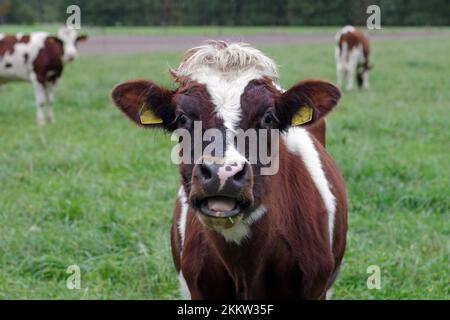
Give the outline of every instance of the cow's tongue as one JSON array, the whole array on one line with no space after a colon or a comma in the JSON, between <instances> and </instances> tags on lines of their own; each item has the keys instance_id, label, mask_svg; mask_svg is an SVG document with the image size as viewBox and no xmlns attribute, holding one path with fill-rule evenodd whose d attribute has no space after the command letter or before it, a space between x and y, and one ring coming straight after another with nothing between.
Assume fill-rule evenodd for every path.
<instances>
[{"instance_id":1,"label":"cow's tongue","mask_svg":"<svg viewBox=\"0 0 450 320\"><path fill-rule=\"evenodd\" d=\"M236 205L236 201L234 199L225 197L212 197L207 199L207 204L208 208L212 211L219 212L226 212L230 211L234 209Z\"/></svg>"}]
</instances>

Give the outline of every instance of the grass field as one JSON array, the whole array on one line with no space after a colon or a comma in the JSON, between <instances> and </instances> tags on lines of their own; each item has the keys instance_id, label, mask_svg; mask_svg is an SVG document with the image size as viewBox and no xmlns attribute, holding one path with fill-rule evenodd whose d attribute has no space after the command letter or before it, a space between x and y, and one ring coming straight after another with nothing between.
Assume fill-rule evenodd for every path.
<instances>
[{"instance_id":1,"label":"grass field","mask_svg":"<svg viewBox=\"0 0 450 320\"><path fill-rule=\"evenodd\" d=\"M24 84L7 84L0 89L0 298L129 299L178 299L178 285L170 253L169 228L178 179L177 169L170 161L171 141L161 132L140 130L129 123L112 107L108 95L113 85L129 78L146 77L156 79L160 84L171 85L166 64L177 65L180 53L165 53L124 56L97 56L81 57L66 69L58 91L55 109L57 122L42 128L37 127L31 86ZM346 256L334 292L334 299L449 299L450 203L449 168L450 128L450 41L441 39L419 39L417 40L375 41L370 91L357 91L346 94L328 122L328 148L342 169L349 195L349 230ZM313 77L334 80L334 48L326 43L301 46L282 46L261 48L279 62L282 83L285 88L302 78ZM82 290L66 289L66 267L75 263L81 267ZM381 290L367 290L368 265L378 265L381 270Z\"/></svg>"}]
</instances>

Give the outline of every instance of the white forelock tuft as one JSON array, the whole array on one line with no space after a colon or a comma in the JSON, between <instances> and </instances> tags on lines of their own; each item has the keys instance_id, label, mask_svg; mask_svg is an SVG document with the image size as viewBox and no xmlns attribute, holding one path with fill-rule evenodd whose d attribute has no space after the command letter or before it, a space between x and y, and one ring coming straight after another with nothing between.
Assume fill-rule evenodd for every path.
<instances>
[{"instance_id":1,"label":"white forelock tuft","mask_svg":"<svg viewBox=\"0 0 450 320\"><path fill-rule=\"evenodd\" d=\"M190 77L205 67L224 73L232 73L237 71L256 70L261 74L274 80L278 79L277 67L274 61L258 50L245 43L228 43L224 41L214 41L209 41L204 45L189 49L185 54L179 66L175 69L171 69L171 73L177 82L184 77Z\"/></svg>"}]
</instances>

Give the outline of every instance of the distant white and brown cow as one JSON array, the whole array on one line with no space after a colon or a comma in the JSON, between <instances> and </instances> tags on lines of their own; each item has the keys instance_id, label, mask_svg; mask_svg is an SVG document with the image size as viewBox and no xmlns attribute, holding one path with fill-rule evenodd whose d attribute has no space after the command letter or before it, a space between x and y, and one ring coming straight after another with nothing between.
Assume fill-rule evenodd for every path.
<instances>
[{"instance_id":1,"label":"distant white and brown cow","mask_svg":"<svg viewBox=\"0 0 450 320\"><path fill-rule=\"evenodd\" d=\"M347 204L344 183L337 166L325 149L325 124L323 119L336 105L340 97L340 91L330 83L318 80L301 80L285 92L277 84L277 68L273 61L258 50L244 44L213 41L205 45L188 50L179 67L171 72L177 84L177 89L167 89L151 81L139 80L125 82L115 87L112 94L113 101L131 121L144 128L163 128L171 132L188 132L194 143L211 129L220 135L213 140L220 146L212 156L207 151L202 139L199 144L204 148L197 157L195 152L183 150L183 160L179 166L181 179L171 230L173 259L185 297L197 299L324 299L335 281L345 250L347 223ZM251 152L278 143L278 149L269 155L278 165L278 172L262 175L264 164L260 158L251 163ZM244 134L253 130L260 133L255 143L239 150L235 140L227 137ZM281 132L277 139L263 139L269 131ZM220 137L226 137L224 144ZM152 206L149 200L149 213Z\"/></svg>"},{"instance_id":2,"label":"distant white and brown cow","mask_svg":"<svg viewBox=\"0 0 450 320\"><path fill-rule=\"evenodd\" d=\"M78 35L74 29L64 28L60 28L57 37L45 32L36 32L29 34L24 34L10 35L0 34L0 85L12 81L28 81L32 83L34 91L37 109L37 120L38 124L44 124L46 120L50 122L54 120L53 112L54 92L55 88L63 70L64 64L75 59L77 55L77 44L81 41L85 41L88 37L84 35ZM46 116L44 110L45 106L47 106Z\"/></svg>"},{"instance_id":3,"label":"distant white and brown cow","mask_svg":"<svg viewBox=\"0 0 450 320\"><path fill-rule=\"evenodd\" d=\"M353 87L355 77L359 87L369 88L368 72L372 67L369 63L370 50L368 37L362 32L351 26L346 26L337 33L335 38L336 42L335 54L336 62L337 83L339 87L342 87L343 81L347 80L346 89L350 91Z\"/></svg>"}]
</instances>

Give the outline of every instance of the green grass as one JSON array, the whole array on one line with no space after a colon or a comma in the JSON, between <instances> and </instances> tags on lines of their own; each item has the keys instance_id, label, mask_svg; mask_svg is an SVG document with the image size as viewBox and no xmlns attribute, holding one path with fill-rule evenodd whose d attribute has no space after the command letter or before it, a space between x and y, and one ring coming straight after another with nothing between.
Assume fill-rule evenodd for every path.
<instances>
[{"instance_id":1,"label":"green grass","mask_svg":"<svg viewBox=\"0 0 450 320\"><path fill-rule=\"evenodd\" d=\"M0 88L0 298L129 299L178 298L178 285L170 253L169 231L178 178L177 168L170 162L171 141L161 132L140 130L128 122L112 107L108 95L113 85L129 78L148 77L170 86L167 64L175 65L180 57L179 53L142 55L81 57L66 69L57 94L56 113L57 123L41 128L37 127L31 85L11 83ZM342 169L349 195L349 229L346 256L334 292L334 299L449 299L450 178L449 167L450 85L449 42L441 39L375 41L373 56L374 70L371 75L371 90L347 93L328 121L328 148ZM261 48L279 62L283 87L288 87L297 80L312 77L334 80L334 49L330 44ZM77 264L81 267L82 290L69 290L65 287L67 266ZM370 264L381 267L382 290L368 290L366 269Z\"/></svg>"}]
</instances>

